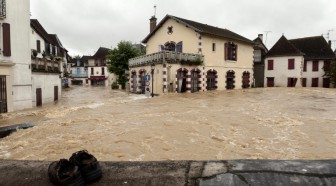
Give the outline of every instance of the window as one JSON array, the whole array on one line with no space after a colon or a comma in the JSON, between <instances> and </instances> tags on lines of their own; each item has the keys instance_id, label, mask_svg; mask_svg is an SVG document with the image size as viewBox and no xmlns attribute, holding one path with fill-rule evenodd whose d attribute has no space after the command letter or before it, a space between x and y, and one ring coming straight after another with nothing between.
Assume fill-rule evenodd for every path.
<instances>
[{"instance_id":1,"label":"window","mask_svg":"<svg viewBox=\"0 0 336 186\"><path fill-rule=\"evenodd\" d=\"M102 70L102 75L105 75L105 68L103 66L101 70Z\"/></svg>"},{"instance_id":2,"label":"window","mask_svg":"<svg viewBox=\"0 0 336 186\"><path fill-rule=\"evenodd\" d=\"M237 61L237 45L232 42L228 42L230 43L225 43L225 60L228 60Z\"/></svg>"},{"instance_id":3,"label":"window","mask_svg":"<svg viewBox=\"0 0 336 186\"><path fill-rule=\"evenodd\" d=\"M288 80L287 87L295 87L296 86L297 78L290 78L289 76Z\"/></svg>"},{"instance_id":4,"label":"window","mask_svg":"<svg viewBox=\"0 0 336 186\"><path fill-rule=\"evenodd\" d=\"M274 87L274 77L267 77L267 87Z\"/></svg>"},{"instance_id":5,"label":"window","mask_svg":"<svg viewBox=\"0 0 336 186\"><path fill-rule=\"evenodd\" d=\"M174 42L167 42L165 45L165 50L170 51L175 51L176 46Z\"/></svg>"},{"instance_id":6,"label":"window","mask_svg":"<svg viewBox=\"0 0 336 186\"><path fill-rule=\"evenodd\" d=\"M253 52L254 62L262 62L262 54L261 50L254 50Z\"/></svg>"},{"instance_id":7,"label":"window","mask_svg":"<svg viewBox=\"0 0 336 186\"><path fill-rule=\"evenodd\" d=\"M329 71L330 69L330 61L324 61L324 68L323 66L324 71Z\"/></svg>"},{"instance_id":8,"label":"window","mask_svg":"<svg viewBox=\"0 0 336 186\"><path fill-rule=\"evenodd\" d=\"M217 88L216 85L217 72L213 71L208 71L207 74L206 79L207 77L207 85L206 89L209 90L215 90Z\"/></svg>"},{"instance_id":9,"label":"window","mask_svg":"<svg viewBox=\"0 0 336 186\"><path fill-rule=\"evenodd\" d=\"M319 78L312 78L312 87L318 87L318 82Z\"/></svg>"},{"instance_id":10,"label":"window","mask_svg":"<svg viewBox=\"0 0 336 186\"><path fill-rule=\"evenodd\" d=\"M313 61L312 71L316 72L316 70L317 72L319 67L317 66L319 66L319 62L317 61Z\"/></svg>"},{"instance_id":11,"label":"window","mask_svg":"<svg viewBox=\"0 0 336 186\"><path fill-rule=\"evenodd\" d=\"M295 59L288 59L288 68L289 70L294 69L295 69Z\"/></svg>"},{"instance_id":12,"label":"window","mask_svg":"<svg viewBox=\"0 0 336 186\"><path fill-rule=\"evenodd\" d=\"M37 52L40 53L41 52L40 41L41 40L37 40L36 42L37 48Z\"/></svg>"},{"instance_id":13,"label":"window","mask_svg":"<svg viewBox=\"0 0 336 186\"><path fill-rule=\"evenodd\" d=\"M306 72L307 70L307 61L304 61L303 70L303 72Z\"/></svg>"},{"instance_id":14,"label":"window","mask_svg":"<svg viewBox=\"0 0 336 186\"><path fill-rule=\"evenodd\" d=\"M212 43L212 50L213 52L216 51L216 43Z\"/></svg>"},{"instance_id":15,"label":"window","mask_svg":"<svg viewBox=\"0 0 336 186\"><path fill-rule=\"evenodd\" d=\"M8 23L4 23L2 24L3 30L3 55L6 56L11 56L11 48L10 31L10 24Z\"/></svg>"},{"instance_id":16,"label":"window","mask_svg":"<svg viewBox=\"0 0 336 186\"><path fill-rule=\"evenodd\" d=\"M272 60L268 60L268 67L267 65L268 69L269 70L273 70L273 65L274 61Z\"/></svg>"},{"instance_id":17,"label":"window","mask_svg":"<svg viewBox=\"0 0 336 186\"><path fill-rule=\"evenodd\" d=\"M307 82L307 78L302 78L302 87L306 87L307 85L306 86Z\"/></svg>"}]
</instances>

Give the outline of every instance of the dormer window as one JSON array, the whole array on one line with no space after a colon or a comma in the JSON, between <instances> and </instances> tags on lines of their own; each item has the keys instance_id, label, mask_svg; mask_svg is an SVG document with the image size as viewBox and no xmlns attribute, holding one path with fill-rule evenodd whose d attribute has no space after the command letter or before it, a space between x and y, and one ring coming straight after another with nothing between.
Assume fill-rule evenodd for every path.
<instances>
[{"instance_id":1,"label":"dormer window","mask_svg":"<svg viewBox=\"0 0 336 186\"><path fill-rule=\"evenodd\" d=\"M237 48L238 46L232 42L227 42L229 43L225 43L225 60L228 60L237 61Z\"/></svg>"}]
</instances>

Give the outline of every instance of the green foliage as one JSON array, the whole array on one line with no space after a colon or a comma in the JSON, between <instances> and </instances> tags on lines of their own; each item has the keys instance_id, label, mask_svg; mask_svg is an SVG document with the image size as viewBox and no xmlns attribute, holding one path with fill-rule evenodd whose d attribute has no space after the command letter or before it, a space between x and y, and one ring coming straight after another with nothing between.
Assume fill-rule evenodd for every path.
<instances>
[{"instance_id":1,"label":"green foliage","mask_svg":"<svg viewBox=\"0 0 336 186\"><path fill-rule=\"evenodd\" d=\"M111 86L112 89L119 89L119 86L117 82L113 82Z\"/></svg>"},{"instance_id":2,"label":"green foliage","mask_svg":"<svg viewBox=\"0 0 336 186\"><path fill-rule=\"evenodd\" d=\"M123 41L119 42L116 48L112 49L109 56L108 57L110 61L109 60L108 68L109 72L110 72L114 73L117 77L117 82L122 85L124 85L128 80L128 79L125 74L125 71L128 70L128 60L137 56L141 55L140 51L132 46L132 43L127 41Z\"/></svg>"},{"instance_id":3,"label":"green foliage","mask_svg":"<svg viewBox=\"0 0 336 186\"><path fill-rule=\"evenodd\" d=\"M324 73L323 77L327 77L330 78L330 82L334 85L335 88L336 84L336 63L335 61L330 64L330 68L327 68L323 67L324 71L325 69L325 75Z\"/></svg>"}]
</instances>

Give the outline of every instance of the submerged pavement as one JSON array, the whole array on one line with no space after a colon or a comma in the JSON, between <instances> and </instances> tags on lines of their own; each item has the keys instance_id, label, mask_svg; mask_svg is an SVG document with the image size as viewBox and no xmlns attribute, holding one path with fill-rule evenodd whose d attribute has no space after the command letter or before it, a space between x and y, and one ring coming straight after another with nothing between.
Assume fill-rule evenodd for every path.
<instances>
[{"instance_id":1,"label":"submerged pavement","mask_svg":"<svg viewBox=\"0 0 336 186\"><path fill-rule=\"evenodd\" d=\"M336 160L322 160L306 161L294 160L290 161L282 160L230 160L228 161L169 161L147 162L101 162L103 173L102 179L97 182L89 185L113 185L146 186L150 185L157 186L164 185L171 186L192 186L196 185L203 186L229 186L233 185L244 186L293 185L307 186L324 185L335 185L336 181ZM50 161L24 161L0 160L0 185L52 185L49 181L47 171Z\"/></svg>"}]
</instances>

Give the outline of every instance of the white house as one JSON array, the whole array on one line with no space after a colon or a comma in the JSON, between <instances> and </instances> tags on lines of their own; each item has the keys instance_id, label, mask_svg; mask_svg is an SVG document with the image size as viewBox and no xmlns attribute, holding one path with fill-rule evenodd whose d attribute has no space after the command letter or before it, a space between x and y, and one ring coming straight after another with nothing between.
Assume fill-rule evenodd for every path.
<instances>
[{"instance_id":1,"label":"white house","mask_svg":"<svg viewBox=\"0 0 336 186\"><path fill-rule=\"evenodd\" d=\"M78 58L72 59L71 63L71 67L70 72L71 72L70 77L71 77L69 82L70 86L73 85L83 85L81 86L87 85L89 84L88 75L88 59L92 57L90 56L82 56L82 58Z\"/></svg>"},{"instance_id":2,"label":"white house","mask_svg":"<svg viewBox=\"0 0 336 186\"><path fill-rule=\"evenodd\" d=\"M14 111L32 107L32 94L31 65L30 26L29 28L30 20L30 0L0 0L0 44L0 113Z\"/></svg>"},{"instance_id":3,"label":"white house","mask_svg":"<svg viewBox=\"0 0 336 186\"><path fill-rule=\"evenodd\" d=\"M329 68L332 61L335 60L335 55L332 50L330 43L328 44L326 40L321 36L311 37L289 40L284 36L282 36L266 55L265 74L265 85L268 87L278 86L283 87L321 87L330 88L330 79L322 76L325 74L324 68Z\"/></svg>"},{"instance_id":4,"label":"white house","mask_svg":"<svg viewBox=\"0 0 336 186\"><path fill-rule=\"evenodd\" d=\"M32 18L31 23L31 45L32 55L31 59L32 63L32 94L33 106L40 106L44 103L55 101L59 99L61 95L61 91L62 83L63 73L66 69L67 59L67 51L62 45L57 35L53 34L48 34L38 20Z\"/></svg>"}]
</instances>

